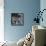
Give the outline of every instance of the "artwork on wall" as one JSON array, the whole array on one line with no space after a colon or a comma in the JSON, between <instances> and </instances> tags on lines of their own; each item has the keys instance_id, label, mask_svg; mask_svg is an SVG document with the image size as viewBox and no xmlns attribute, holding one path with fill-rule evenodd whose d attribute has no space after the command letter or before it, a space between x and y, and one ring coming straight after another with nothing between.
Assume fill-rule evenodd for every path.
<instances>
[{"instance_id":1,"label":"artwork on wall","mask_svg":"<svg viewBox=\"0 0 46 46\"><path fill-rule=\"evenodd\" d=\"M23 26L24 24L24 14L22 13L11 13L11 25L14 26Z\"/></svg>"}]
</instances>

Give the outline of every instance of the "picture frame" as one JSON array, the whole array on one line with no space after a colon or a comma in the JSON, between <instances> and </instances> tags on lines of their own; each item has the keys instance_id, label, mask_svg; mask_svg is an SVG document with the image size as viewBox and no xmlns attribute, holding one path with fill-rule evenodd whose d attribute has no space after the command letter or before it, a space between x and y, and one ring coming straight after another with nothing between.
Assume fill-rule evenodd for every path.
<instances>
[{"instance_id":1,"label":"picture frame","mask_svg":"<svg viewBox=\"0 0 46 46\"><path fill-rule=\"evenodd\" d=\"M24 24L24 13L11 13L11 25L14 26L23 26Z\"/></svg>"}]
</instances>

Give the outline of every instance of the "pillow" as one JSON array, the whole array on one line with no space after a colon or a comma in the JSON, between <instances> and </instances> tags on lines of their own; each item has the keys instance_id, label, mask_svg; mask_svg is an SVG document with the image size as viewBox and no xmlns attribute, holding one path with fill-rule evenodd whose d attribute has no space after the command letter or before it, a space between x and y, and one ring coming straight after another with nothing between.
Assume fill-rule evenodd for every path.
<instances>
[{"instance_id":1,"label":"pillow","mask_svg":"<svg viewBox=\"0 0 46 46\"><path fill-rule=\"evenodd\" d=\"M17 46L23 46L25 38L26 37L22 38L17 42Z\"/></svg>"},{"instance_id":2,"label":"pillow","mask_svg":"<svg viewBox=\"0 0 46 46\"><path fill-rule=\"evenodd\" d=\"M25 38L23 46L30 46L32 44L33 40L33 36L30 31L26 36L26 38Z\"/></svg>"}]
</instances>

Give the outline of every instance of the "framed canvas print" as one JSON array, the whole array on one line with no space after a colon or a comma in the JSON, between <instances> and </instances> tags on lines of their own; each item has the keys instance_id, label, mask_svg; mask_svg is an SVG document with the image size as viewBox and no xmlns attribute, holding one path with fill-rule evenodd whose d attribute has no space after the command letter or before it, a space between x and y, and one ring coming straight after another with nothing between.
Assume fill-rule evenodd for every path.
<instances>
[{"instance_id":1,"label":"framed canvas print","mask_svg":"<svg viewBox=\"0 0 46 46\"><path fill-rule=\"evenodd\" d=\"M22 13L11 13L11 25L14 26L23 26L24 24L24 14Z\"/></svg>"}]
</instances>

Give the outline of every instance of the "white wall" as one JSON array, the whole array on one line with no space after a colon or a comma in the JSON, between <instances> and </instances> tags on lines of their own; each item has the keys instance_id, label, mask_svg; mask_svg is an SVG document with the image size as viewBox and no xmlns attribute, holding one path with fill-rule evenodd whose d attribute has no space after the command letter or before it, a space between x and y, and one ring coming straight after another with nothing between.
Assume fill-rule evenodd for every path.
<instances>
[{"instance_id":1,"label":"white wall","mask_svg":"<svg viewBox=\"0 0 46 46\"><path fill-rule=\"evenodd\" d=\"M0 0L0 42L3 42L4 40L4 7L3 9L4 5L4 0Z\"/></svg>"}]
</instances>

